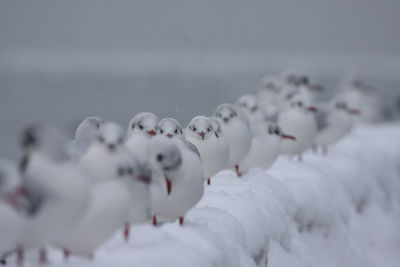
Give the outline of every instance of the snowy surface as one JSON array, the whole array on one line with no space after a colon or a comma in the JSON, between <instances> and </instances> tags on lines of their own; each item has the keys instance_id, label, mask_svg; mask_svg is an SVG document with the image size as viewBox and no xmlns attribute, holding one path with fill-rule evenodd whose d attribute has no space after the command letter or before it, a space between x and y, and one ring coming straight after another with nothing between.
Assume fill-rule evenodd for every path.
<instances>
[{"instance_id":1,"label":"snowy surface","mask_svg":"<svg viewBox=\"0 0 400 267\"><path fill-rule=\"evenodd\" d=\"M304 266L364 266L400 266L400 124L383 124L372 126L360 126L352 134L330 149L329 154L325 157L307 153L303 163L281 157L270 170L254 169L239 179L230 171L223 171L216 175L211 186L207 187L203 198L197 206L187 214L185 224L182 228L176 223L165 224L156 228L149 225L131 227L131 241L125 245L122 238L122 232L117 233L114 238L97 251L93 261L72 256L68 264L63 262L61 251L50 249L50 262L52 266L199 266L267 266L271 267ZM28 255L28 266L36 266L36 255Z\"/></svg>"}]
</instances>

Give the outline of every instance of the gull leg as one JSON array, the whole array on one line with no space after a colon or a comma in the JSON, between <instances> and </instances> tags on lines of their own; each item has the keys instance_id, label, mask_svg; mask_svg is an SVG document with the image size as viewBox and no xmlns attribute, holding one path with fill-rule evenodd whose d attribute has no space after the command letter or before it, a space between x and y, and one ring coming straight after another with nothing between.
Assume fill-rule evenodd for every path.
<instances>
[{"instance_id":1,"label":"gull leg","mask_svg":"<svg viewBox=\"0 0 400 267\"><path fill-rule=\"evenodd\" d=\"M63 252L64 258L64 262L68 262L70 254L70 251L66 249L64 249Z\"/></svg>"},{"instance_id":2,"label":"gull leg","mask_svg":"<svg viewBox=\"0 0 400 267\"><path fill-rule=\"evenodd\" d=\"M152 224L153 222L153 226L157 226L157 220L156 215L153 215L153 220Z\"/></svg>"},{"instance_id":3,"label":"gull leg","mask_svg":"<svg viewBox=\"0 0 400 267\"><path fill-rule=\"evenodd\" d=\"M241 177L242 175L239 170L239 167L237 163L235 166L235 171L238 177Z\"/></svg>"},{"instance_id":4,"label":"gull leg","mask_svg":"<svg viewBox=\"0 0 400 267\"><path fill-rule=\"evenodd\" d=\"M130 231L130 224L128 221L125 225L124 232L124 238L125 242L128 242L129 241Z\"/></svg>"},{"instance_id":5,"label":"gull leg","mask_svg":"<svg viewBox=\"0 0 400 267\"><path fill-rule=\"evenodd\" d=\"M42 265L44 265L48 263L47 254L47 252L45 248L41 248L39 251L39 263Z\"/></svg>"},{"instance_id":6,"label":"gull leg","mask_svg":"<svg viewBox=\"0 0 400 267\"><path fill-rule=\"evenodd\" d=\"M18 247L17 250L17 263L16 263L18 267L22 267L23 266L24 256L24 251L22 247Z\"/></svg>"},{"instance_id":7,"label":"gull leg","mask_svg":"<svg viewBox=\"0 0 400 267\"><path fill-rule=\"evenodd\" d=\"M322 148L322 153L325 157L326 156L328 152L328 148L327 145L323 145Z\"/></svg>"},{"instance_id":8,"label":"gull leg","mask_svg":"<svg viewBox=\"0 0 400 267\"><path fill-rule=\"evenodd\" d=\"M211 179L210 176L207 180L207 185L211 185Z\"/></svg>"},{"instance_id":9,"label":"gull leg","mask_svg":"<svg viewBox=\"0 0 400 267\"><path fill-rule=\"evenodd\" d=\"M303 161L302 153L299 153L298 156L298 161L301 162Z\"/></svg>"},{"instance_id":10,"label":"gull leg","mask_svg":"<svg viewBox=\"0 0 400 267\"><path fill-rule=\"evenodd\" d=\"M179 224L182 226L184 222L184 217L179 217Z\"/></svg>"}]
</instances>

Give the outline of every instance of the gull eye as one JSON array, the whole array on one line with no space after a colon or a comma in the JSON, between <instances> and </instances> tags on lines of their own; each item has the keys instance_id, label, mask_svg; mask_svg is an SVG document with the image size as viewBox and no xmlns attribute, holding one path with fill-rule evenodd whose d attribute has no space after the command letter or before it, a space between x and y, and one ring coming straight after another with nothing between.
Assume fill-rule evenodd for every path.
<instances>
[{"instance_id":1,"label":"gull eye","mask_svg":"<svg viewBox=\"0 0 400 267\"><path fill-rule=\"evenodd\" d=\"M142 126L144 125L138 124L139 128L139 129L143 130L144 127Z\"/></svg>"},{"instance_id":2,"label":"gull eye","mask_svg":"<svg viewBox=\"0 0 400 267\"><path fill-rule=\"evenodd\" d=\"M133 122L131 128L132 129L134 129L135 128L135 124Z\"/></svg>"},{"instance_id":3,"label":"gull eye","mask_svg":"<svg viewBox=\"0 0 400 267\"><path fill-rule=\"evenodd\" d=\"M160 128L160 133L163 134L165 132L161 129Z\"/></svg>"},{"instance_id":4,"label":"gull eye","mask_svg":"<svg viewBox=\"0 0 400 267\"><path fill-rule=\"evenodd\" d=\"M100 143L104 143L105 141L104 137L103 136L99 136L98 139L98 140Z\"/></svg>"},{"instance_id":5,"label":"gull eye","mask_svg":"<svg viewBox=\"0 0 400 267\"><path fill-rule=\"evenodd\" d=\"M302 107L303 106L302 102L297 102L297 106Z\"/></svg>"},{"instance_id":6,"label":"gull eye","mask_svg":"<svg viewBox=\"0 0 400 267\"><path fill-rule=\"evenodd\" d=\"M123 167L118 167L118 168L117 172L119 176L123 176L125 173L125 171Z\"/></svg>"},{"instance_id":7,"label":"gull eye","mask_svg":"<svg viewBox=\"0 0 400 267\"><path fill-rule=\"evenodd\" d=\"M128 175L132 175L133 174L133 170L132 167L128 167L126 170L126 172Z\"/></svg>"},{"instance_id":8,"label":"gull eye","mask_svg":"<svg viewBox=\"0 0 400 267\"><path fill-rule=\"evenodd\" d=\"M177 134L178 134L178 129L175 129L174 133Z\"/></svg>"},{"instance_id":9,"label":"gull eye","mask_svg":"<svg viewBox=\"0 0 400 267\"><path fill-rule=\"evenodd\" d=\"M157 161L159 162L163 161L164 157L162 154L158 154L157 157Z\"/></svg>"},{"instance_id":10,"label":"gull eye","mask_svg":"<svg viewBox=\"0 0 400 267\"><path fill-rule=\"evenodd\" d=\"M197 131L197 128L193 126L193 131Z\"/></svg>"},{"instance_id":11,"label":"gull eye","mask_svg":"<svg viewBox=\"0 0 400 267\"><path fill-rule=\"evenodd\" d=\"M275 134L278 135L280 135L280 132L279 128L276 128L275 130Z\"/></svg>"},{"instance_id":12,"label":"gull eye","mask_svg":"<svg viewBox=\"0 0 400 267\"><path fill-rule=\"evenodd\" d=\"M208 126L207 131L210 132L210 127L209 128Z\"/></svg>"}]
</instances>

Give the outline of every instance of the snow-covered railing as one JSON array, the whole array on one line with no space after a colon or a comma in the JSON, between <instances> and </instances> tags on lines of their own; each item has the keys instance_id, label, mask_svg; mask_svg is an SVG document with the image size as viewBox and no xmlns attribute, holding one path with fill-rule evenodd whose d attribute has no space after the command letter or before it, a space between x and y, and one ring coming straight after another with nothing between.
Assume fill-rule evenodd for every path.
<instances>
[{"instance_id":1,"label":"snow-covered railing","mask_svg":"<svg viewBox=\"0 0 400 267\"><path fill-rule=\"evenodd\" d=\"M335 266L339 263L343 266L361 266L365 263L369 264L368 255L364 255L358 250L354 233L354 223L372 205L383 212L399 208L400 190L400 125L377 125L359 127L338 144L331 148L327 156L317 156L309 152L302 163L281 157L270 170L254 169L239 179L232 171L223 171L216 175L211 186L206 187L205 194L200 203L188 213L183 228L176 223L169 223L157 228L149 225L132 227L131 240L125 244L120 233L98 250L94 261L72 257L68 266L200 266L302 266ZM56 250L50 254L50 260L53 264L62 263L61 253ZM317 261L318 257L327 261L322 265ZM328 255L332 255L337 262L330 262Z\"/></svg>"}]
</instances>

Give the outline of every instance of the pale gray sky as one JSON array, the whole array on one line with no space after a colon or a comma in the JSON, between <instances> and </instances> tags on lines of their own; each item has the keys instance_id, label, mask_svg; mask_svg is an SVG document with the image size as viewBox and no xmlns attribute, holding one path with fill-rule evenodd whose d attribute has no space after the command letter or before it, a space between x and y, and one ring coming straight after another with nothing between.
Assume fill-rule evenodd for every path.
<instances>
[{"instance_id":1,"label":"pale gray sky","mask_svg":"<svg viewBox=\"0 0 400 267\"><path fill-rule=\"evenodd\" d=\"M141 50L217 51L233 50L302 53L314 52L335 53L348 53L400 55L400 0L272 0L162 0L158 1L108 0L38 0L34 1L0 0L0 49L45 49L49 48L64 49Z\"/></svg>"}]
</instances>

